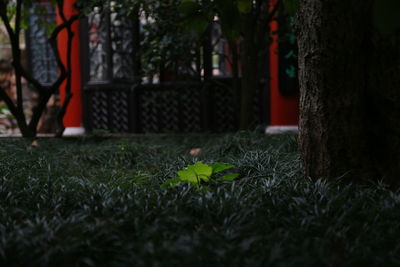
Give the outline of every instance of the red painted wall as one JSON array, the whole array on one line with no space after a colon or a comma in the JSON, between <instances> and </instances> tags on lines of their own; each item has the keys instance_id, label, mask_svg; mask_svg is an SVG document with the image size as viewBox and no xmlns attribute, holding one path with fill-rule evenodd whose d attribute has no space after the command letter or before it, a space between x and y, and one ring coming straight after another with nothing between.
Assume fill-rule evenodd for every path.
<instances>
[{"instance_id":1,"label":"red painted wall","mask_svg":"<svg viewBox=\"0 0 400 267\"><path fill-rule=\"evenodd\" d=\"M79 38L79 22L77 21L73 23L72 27L74 34L72 45L72 65L72 73L71 71L72 79L72 90L73 96L70 102L65 115L64 120L64 127L82 127L82 107L81 86L81 82ZM60 34L58 41L58 48L60 52L62 61L66 66L67 62L67 31L63 30ZM64 12L67 19L74 14L77 14L73 7L73 5L77 0L65 0ZM65 90L66 82L64 82L61 87L60 94L62 104L65 98ZM61 24L62 21L57 11L57 24Z\"/></svg>"},{"instance_id":2,"label":"red painted wall","mask_svg":"<svg viewBox=\"0 0 400 267\"><path fill-rule=\"evenodd\" d=\"M279 25L277 21L273 21L270 25L270 30L272 37L273 41L270 47L270 105L270 126L292 126L298 124L299 110L299 96L295 95L290 97L286 97L282 95L279 91L279 43L278 41L279 37L277 33ZM272 4L277 0L272 0L271 3Z\"/></svg>"}]
</instances>

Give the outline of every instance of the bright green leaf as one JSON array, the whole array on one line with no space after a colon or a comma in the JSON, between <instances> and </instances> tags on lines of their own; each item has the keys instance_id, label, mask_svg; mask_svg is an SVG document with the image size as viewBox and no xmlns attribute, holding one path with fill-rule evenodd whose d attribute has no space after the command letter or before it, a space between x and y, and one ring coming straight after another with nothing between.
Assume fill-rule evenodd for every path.
<instances>
[{"instance_id":1,"label":"bright green leaf","mask_svg":"<svg viewBox=\"0 0 400 267\"><path fill-rule=\"evenodd\" d=\"M212 173L214 174L219 173L221 172L235 167L235 166L231 164L221 163L217 163L213 164L210 164L210 165L212 168Z\"/></svg>"},{"instance_id":2,"label":"bright green leaf","mask_svg":"<svg viewBox=\"0 0 400 267\"><path fill-rule=\"evenodd\" d=\"M211 176L212 172L212 168L208 165L201 162L197 162L193 165L190 165L182 170L178 172L179 177L182 181L186 181L194 184L198 184L202 181L208 182Z\"/></svg>"},{"instance_id":3,"label":"bright green leaf","mask_svg":"<svg viewBox=\"0 0 400 267\"><path fill-rule=\"evenodd\" d=\"M201 162L197 162L193 165L188 166L188 169L192 170L197 175L197 179L198 178L205 181L206 182L208 182L211 176L212 172L212 167L211 167L208 165Z\"/></svg>"},{"instance_id":4,"label":"bright green leaf","mask_svg":"<svg viewBox=\"0 0 400 267\"><path fill-rule=\"evenodd\" d=\"M190 183L198 186L202 182L210 182L211 176L216 173L220 173L221 172L236 167L231 164L221 163L217 163L208 165L201 162L197 162L194 164L188 166L177 172L179 177L168 180L162 184L161 188L167 188L175 186L180 183ZM232 173L216 179L216 181L232 181L240 175L236 173Z\"/></svg>"},{"instance_id":5,"label":"bright green leaf","mask_svg":"<svg viewBox=\"0 0 400 267\"><path fill-rule=\"evenodd\" d=\"M193 165L192 165L197 174L203 174L209 176L211 176L212 172L212 168L208 165L201 162L197 162Z\"/></svg>"},{"instance_id":6,"label":"bright green leaf","mask_svg":"<svg viewBox=\"0 0 400 267\"><path fill-rule=\"evenodd\" d=\"M180 177L181 181L184 181L197 184L199 183L199 179L195 172L189 166L180 171L178 171L179 179Z\"/></svg>"}]
</instances>

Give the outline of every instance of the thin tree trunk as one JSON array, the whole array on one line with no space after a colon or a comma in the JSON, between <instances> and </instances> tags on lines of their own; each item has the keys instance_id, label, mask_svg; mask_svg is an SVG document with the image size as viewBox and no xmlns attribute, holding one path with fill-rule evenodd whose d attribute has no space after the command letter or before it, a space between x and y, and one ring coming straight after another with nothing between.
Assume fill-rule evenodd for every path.
<instances>
[{"instance_id":1,"label":"thin tree trunk","mask_svg":"<svg viewBox=\"0 0 400 267\"><path fill-rule=\"evenodd\" d=\"M381 91L381 69L377 68L374 52L380 53L379 49L374 50L372 23L372 14L373 0L349 0L345 1L337 0L326 1L320 0L301 0L298 18L298 23L300 98L300 128L299 143L305 171L305 175L313 178L326 177L336 177L346 174L350 177L386 179L391 185L395 184L393 177L395 170L399 171L399 161L398 152L392 152L387 145L382 143L381 138L385 138L385 130L377 126L371 115L371 107L375 104L379 105L374 98L377 92ZM377 161L377 149L379 149L379 156L387 159L385 167ZM396 75L392 75L385 78L392 79ZM386 158L390 152L391 158ZM377 146L381 142L381 147Z\"/></svg>"},{"instance_id":2,"label":"thin tree trunk","mask_svg":"<svg viewBox=\"0 0 400 267\"><path fill-rule=\"evenodd\" d=\"M72 24L70 24L66 27L67 35L67 52L66 50L67 55L66 66L68 73L66 80L66 84L64 89L65 91L65 97L63 103L61 104L61 108L56 117L56 120L58 128L56 132L55 136L61 138L65 130L65 128L63 120L70 102L73 96L72 90L71 85L72 87L72 44L74 36L74 32L72 30ZM68 21L64 13L64 0L59 0L58 7L60 16L62 19L63 23L66 23Z\"/></svg>"},{"instance_id":3,"label":"thin tree trunk","mask_svg":"<svg viewBox=\"0 0 400 267\"><path fill-rule=\"evenodd\" d=\"M57 46L57 39L60 32L66 28L70 28L72 23L78 19L78 15L74 15L63 21L63 23L55 27L49 39L49 42L55 55L57 64L60 70L60 73L56 81L50 86L44 86L30 74L25 69L22 65L19 34L20 34L22 16L23 0L17 0L15 4L16 6L15 25L13 28L7 14L7 3L3 1L0 1L0 18L6 29L11 42L13 59L13 66L15 71L17 92L17 102L15 105L12 100L1 87L0 90L0 96L6 103L12 114L18 122L19 129L24 137L35 137L37 133L37 125L49 99L61 85L64 80L68 77L69 73L62 62ZM38 104L33 108L32 117L29 123L27 123L23 107L22 82L22 78L26 79L31 84L37 89L39 96ZM64 0L57 0L58 6L63 6ZM68 103L65 104L65 109Z\"/></svg>"},{"instance_id":4,"label":"thin tree trunk","mask_svg":"<svg viewBox=\"0 0 400 267\"><path fill-rule=\"evenodd\" d=\"M241 92L240 96L241 100L240 107L240 112L239 129L244 130L248 129L254 124L254 100L257 88L260 80L259 73L259 63L260 59L258 57L258 45L255 41L256 27L258 19L252 11L248 14L242 16L242 24L243 38L240 44L240 60L242 77L241 82ZM253 10L254 12L254 5Z\"/></svg>"},{"instance_id":5,"label":"thin tree trunk","mask_svg":"<svg viewBox=\"0 0 400 267\"><path fill-rule=\"evenodd\" d=\"M244 130L248 129L253 125L254 121L254 101L256 93L257 88L259 85L260 76L259 78L258 59L258 52L252 42L246 39L242 41L241 52L241 65L242 69L241 90L241 102L240 109L241 107L240 118L240 124L239 126L240 130Z\"/></svg>"},{"instance_id":6,"label":"thin tree trunk","mask_svg":"<svg viewBox=\"0 0 400 267\"><path fill-rule=\"evenodd\" d=\"M228 45L231 54L231 58L227 60L230 61L232 70L232 80L233 84L232 85L234 92L234 98L233 102L235 107L240 107L241 102L240 104L241 99L240 95L241 81L239 73L239 54L237 42L236 40L229 40ZM241 110L239 110L236 120L238 122L240 122Z\"/></svg>"}]
</instances>

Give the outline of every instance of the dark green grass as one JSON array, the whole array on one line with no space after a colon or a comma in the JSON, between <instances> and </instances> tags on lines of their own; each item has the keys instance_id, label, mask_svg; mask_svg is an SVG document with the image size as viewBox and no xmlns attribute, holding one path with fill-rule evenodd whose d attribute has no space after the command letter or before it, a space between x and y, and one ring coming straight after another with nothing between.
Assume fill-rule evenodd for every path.
<instances>
[{"instance_id":1,"label":"dark green grass","mask_svg":"<svg viewBox=\"0 0 400 267\"><path fill-rule=\"evenodd\" d=\"M248 266L400 266L400 193L388 191L383 185L356 186L340 181L331 182L319 181L313 182L302 177L295 136L267 136L251 132L221 136L104 138L38 139L38 147L31 147L29 141L21 139L0 139L0 266ZM204 190L185 185L167 190L159 190L160 183L174 176L181 168L200 160L206 163L223 162L235 164L241 176L235 183L213 184ZM202 147L202 153L197 157L189 156L189 149Z\"/></svg>"}]
</instances>

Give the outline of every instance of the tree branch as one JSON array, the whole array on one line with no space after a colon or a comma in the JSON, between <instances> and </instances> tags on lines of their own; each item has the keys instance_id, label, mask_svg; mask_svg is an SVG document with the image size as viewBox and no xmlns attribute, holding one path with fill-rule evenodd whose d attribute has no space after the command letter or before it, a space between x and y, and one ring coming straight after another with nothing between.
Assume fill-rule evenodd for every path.
<instances>
[{"instance_id":1,"label":"tree branch","mask_svg":"<svg viewBox=\"0 0 400 267\"><path fill-rule=\"evenodd\" d=\"M5 4L1 5L0 14L1 19L2 19L10 39L13 52L13 59L14 57L13 65L15 69L15 72L20 74L23 77L30 83L39 91L44 91L44 86L37 80L28 73L22 65L20 60L15 60L14 54L14 50L20 49L19 46L19 33L16 33L20 31L20 23L19 21L18 26L15 31L12 29L11 24L7 15L6 10ZM20 16L20 12L18 16L20 21ZM18 1L19 4L22 1Z\"/></svg>"},{"instance_id":2,"label":"tree branch","mask_svg":"<svg viewBox=\"0 0 400 267\"><path fill-rule=\"evenodd\" d=\"M22 65L21 58L20 40L21 22L22 16L23 0L16 0L15 28L12 27L10 19L7 14L8 1L0 0L0 17L3 22L11 43L13 59L13 66L15 70L17 93L17 105L12 101L3 88L0 88L0 98L4 100L13 115L17 120L21 130L24 136L32 136L36 134L36 129L37 125L50 97L58 90L67 77L66 98L62 108L65 110L72 96L71 91L71 51L73 34L71 26L79 17L79 15L73 15L67 19L63 11L64 0L56 0L58 5L62 22L60 25L56 26L48 40L51 48L54 53L57 65L60 71L58 78L52 85L48 86L43 85L29 73L25 69ZM39 99L38 104L34 107L32 117L28 126L26 122L25 114L23 110L22 79L23 77L39 91ZM67 57L68 62L66 67L62 62L60 53L57 46L57 39L59 35L66 28L68 32L68 53Z\"/></svg>"},{"instance_id":3,"label":"tree branch","mask_svg":"<svg viewBox=\"0 0 400 267\"><path fill-rule=\"evenodd\" d=\"M14 58L13 65L17 66L21 66L21 52L19 44L20 44L20 32L21 28L20 26L21 24L22 0L17 0L16 7L15 29L15 41L18 45L15 52L16 56ZM25 115L23 111L23 105L22 84L22 76L20 72L16 70L15 74L16 78L17 100L17 107L19 110L23 115L25 118Z\"/></svg>"},{"instance_id":4,"label":"tree branch","mask_svg":"<svg viewBox=\"0 0 400 267\"><path fill-rule=\"evenodd\" d=\"M29 124L30 129L36 128L37 125L49 99L60 87L65 80L70 76L70 68L67 72L67 69L63 63L61 57L57 44L57 39L62 30L70 28L73 23L79 18L79 15L74 15L67 19L65 17L63 10L63 5L64 1L57 1L57 4L63 23L56 26L48 39L48 41L53 52L56 60L57 66L60 71L60 73L56 81L46 89L41 95L38 105L34 108L32 118Z\"/></svg>"},{"instance_id":5,"label":"tree branch","mask_svg":"<svg viewBox=\"0 0 400 267\"><path fill-rule=\"evenodd\" d=\"M24 0L17 0L16 7L15 27L15 39L16 37L18 42L20 40L19 36L21 28L21 24L22 2Z\"/></svg>"},{"instance_id":6,"label":"tree branch","mask_svg":"<svg viewBox=\"0 0 400 267\"><path fill-rule=\"evenodd\" d=\"M268 3L264 3L261 9L259 22L256 28L255 41L255 43L261 45L265 45L260 41L260 37L264 36L266 32L266 29L270 28L269 27L269 23L275 18L278 12L282 5L282 0L277 0L276 4L275 5L271 7ZM261 14L267 14L269 15L262 16Z\"/></svg>"},{"instance_id":7,"label":"tree branch","mask_svg":"<svg viewBox=\"0 0 400 267\"><path fill-rule=\"evenodd\" d=\"M7 6L3 1L1 7L3 8L0 12L0 16L7 30L11 44L12 50L12 55L13 59L12 64L15 68L21 65L20 37L19 38L20 29L22 6L22 0L17 0L16 5L16 15L15 30L13 30L11 25L10 20L7 14ZM22 78L20 73L16 70L15 75L17 94L17 104L15 107L18 111L20 117L16 119L18 120L25 121L25 115L23 111L22 83Z\"/></svg>"},{"instance_id":8,"label":"tree branch","mask_svg":"<svg viewBox=\"0 0 400 267\"><path fill-rule=\"evenodd\" d=\"M64 8L63 10L64 6L64 0L57 0L57 5L59 13L59 15L64 23L67 21L66 16L65 18Z\"/></svg>"},{"instance_id":9,"label":"tree branch","mask_svg":"<svg viewBox=\"0 0 400 267\"><path fill-rule=\"evenodd\" d=\"M32 131L36 131L36 128L38 124L43 112L46 107L47 103L50 98L52 94L46 91L44 93L40 95L39 99L39 103L33 108L32 116L30 121L29 123L29 127Z\"/></svg>"},{"instance_id":10,"label":"tree branch","mask_svg":"<svg viewBox=\"0 0 400 267\"><path fill-rule=\"evenodd\" d=\"M0 87L0 99L4 101L12 114L13 114L14 117L16 117L20 114L19 113L16 106L15 105L12 100L6 92L4 88Z\"/></svg>"},{"instance_id":11,"label":"tree branch","mask_svg":"<svg viewBox=\"0 0 400 267\"><path fill-rule=\"evenodd\" d=\"M57 116L58 128L56 133L56 137L62 137L65 127L63 121L63 119L66 113L67 108L73 96L71 92L72 80L71 72L72 68L72 63L71 59L72 55L72 44L74 33L71 28L72 24L66 26L68 36L67 51L67 69L69 70L67 78L67 82L65 88L65 98L61 108ZM67 21L63 9L64 1L62 0L58 2L59 6L59 14L65 24Z\"/></svg>"},{"instance_id":12,"label":"tree branch","mask_svg":"<svg viewBox=\"0 0 400 267\"><path fill-rule=\"evenodd\" d=\"M58 128L55 136L58 137L62 137L63 134L65 130L65 125L64 127L63 119L66 113L67 108L73 96L73 95L70 91L68 94L67 92L64 101L60 110L57 115L57 118Z\"/></svg>"},{"instance_id":13,"label":"tree branch","mask_svg":"<svg viewBox=\"0 0 400 267\"><path fill-rule=\"evenodd\" d=\"M62 83L68 76L69 75L66 69L66 68L62 62L60 54L58 50L57 43L57 38L61 31L66 28L71 26L79 17L79 15L72 15L68 20L64 21L54 29L51 35L48 40L53 51L55 56L57 65L60 70L60 74L57 80L50 86L50 90L51 92L55 92Z\"/></svg>"},{"instance_id":14,"label":"tree branch","mask_svg":"<svg viewBox=\"0 0 400 267\"><path fill-rule=\"evenodd\" d=\"M14 32L11 26L9 19L7 15L7 9L6 5L5 5L2 0L1 5L0 12L0 16L3 21L4 25L5 26L11 42L13 42L14 38Z\"/></svg>"},{"instance_id":15,"label":"tree branch","mask_svg":"<svg viewBox=\"0 0 400 267\"><path fill-rule=\"evenodd\" d=\"M20 64L18 64L14 65L14 66L16 74L18 71L24 79L26 79L27 82L31 84L41 93L43 93L48 87L43 85L36 79Z\"/></svg>"}]
</instances>

